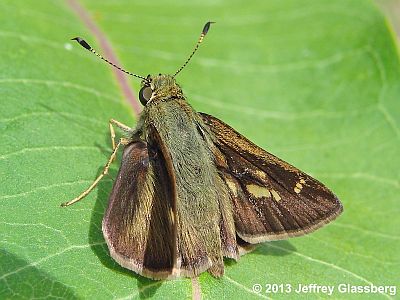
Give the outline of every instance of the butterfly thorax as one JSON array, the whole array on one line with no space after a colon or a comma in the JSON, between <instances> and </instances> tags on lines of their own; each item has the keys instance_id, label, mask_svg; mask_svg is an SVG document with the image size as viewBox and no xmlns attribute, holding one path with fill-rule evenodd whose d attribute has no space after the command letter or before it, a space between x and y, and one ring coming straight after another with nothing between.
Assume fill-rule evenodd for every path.
<instances>
[{"instance_id":1,"label":"butterfly thorax","mask_svg":"<svg viewBox=\"0 0 400 300\"><path fill-rule=\"evenodd\" d=\"M152 91L152 95L150 103L154 104L160 101L166 101L172 99L180 98L184 98L182 90L180 86L176 82L175 78L170 75L164 75L160 74L160 75L151 76L149 75L146 80L142 81L142 85L150 85Z\"/></svg>"}]
</instances>

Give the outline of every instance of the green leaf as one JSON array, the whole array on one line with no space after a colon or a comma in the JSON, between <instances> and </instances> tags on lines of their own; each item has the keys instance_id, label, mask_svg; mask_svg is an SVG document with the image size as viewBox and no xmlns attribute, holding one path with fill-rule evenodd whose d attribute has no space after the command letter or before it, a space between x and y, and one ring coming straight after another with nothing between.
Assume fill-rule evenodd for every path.
<instances>
[{"instance_id":1,"label":"green leaf","mask_svg":"<svg viewBox=\"0 0 400 300\"><path fill-rule=\"evenodd\" d=\"M318 284L335 286L334 298L396 298L389 293L365 294L339 293L338 284L394 286L398 284L400 264L399 174L400 126L400 66L393 34L381 13L368 1L238 1L157 1L145 2L84 0L81 4L111 43L125 69L141 75L175 72L190 53L205 21L216 21L194 58L178 78L194 108L220 118L261 146L324 182L337 194L344 204L344 213L338 220L312 234L299 238L263 244L236 263L227 260L225 276L219 280L203 273L198 281L203 299L312 298L328 298L324 293L266 293L266 284ZM0 5L1 26L0 31L0 108L0 299L53 298L83 299L138 298L192 298L192 282L188 279L161 282L151 281L122 268L110 258L101 231L101 221L118 164L114 164L111 174L82 202L63 209L58 206L79 194L93 181L110 155L111 149L107 121L112 118L133 126L137 118L124 97L110 67L69 39L81 35L100 52L104 53L93 33L68 4L76 1L19 1L3 0ZM261 294L252 293L253 284L262 284ZM129 83L137 92L140 80L132 79Z\"/></svg>"}]
</instances>

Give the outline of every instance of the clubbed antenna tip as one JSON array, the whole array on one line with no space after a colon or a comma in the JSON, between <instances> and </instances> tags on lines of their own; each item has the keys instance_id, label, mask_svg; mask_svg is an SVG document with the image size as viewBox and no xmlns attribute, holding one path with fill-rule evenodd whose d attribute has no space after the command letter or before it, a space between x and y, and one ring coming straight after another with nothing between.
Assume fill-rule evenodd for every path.
<instances>
[{"instance_id":1,"label":"clubbed antenna tip","mask_svg":"<svg viewBox=\"0 0 400 300\"><path fill-rule=\"evenodd\" d=\"M186 66L193 56L198 49L203 40L210 28L211 24L216 23L214 22L208 21L204 26L202 32L196 45L194 49L188 58L182 66L177 70L173 76L174 77L181 71L182 71L185 66Z\"/></svg>"},{"instance_id":2,"label":"clubbed antenna tip","mask_svg":"<svg viewBox=\"0 0 400 300\"><path fill-rule=\"evenodd\" d=\"M215 22L210 21L208 22L204 25L204 27L202 33L204 36L205 36L210 28L211 24L214 24Z\"/></svg>"},{"instance_id":3,"label":"clubbed antenna tip","mask_svg":"<svg viewBox=\"0 0 400 300\"><path fill-rule=\"evenodd\" d=\"M70 39L72 40L76 40L81 46L90 51L91 49L90 45L84 40L83 39L79 37L75 37L75 38Z\"/></svg>"},{"instance_id":4,"label":"clubbed antenna tip","mask_svg":"<svg viewBox=\"0 0 400 300\"><path fill-rule=\"evenodd\" d=\"M145 77L131 73L131 72L125 70L111 62L105 58L101 55L96 52L85 40L79 37L76 37L71 39L72 40L76 40L81 46L90 51L103 60L114 67L127 74L138 78L145 79L146 79Z\"/></svg>"}]
</instances>

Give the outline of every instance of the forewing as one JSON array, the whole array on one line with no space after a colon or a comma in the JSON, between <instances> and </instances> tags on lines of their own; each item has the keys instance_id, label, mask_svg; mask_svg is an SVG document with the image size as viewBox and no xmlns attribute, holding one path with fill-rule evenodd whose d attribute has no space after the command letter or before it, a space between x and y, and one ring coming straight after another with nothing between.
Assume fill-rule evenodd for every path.
<instances>
[{"instance_id":1,"label":"forewing","mask_svg":"<svg viewBox=\"0 0 400 300\"><path fill-rule=\"evenodd\" d=\"M103 233L112 257L124 267L132 270L144 276L156 279L162 279L171 275L173 270L176 245L174 235L173 212L173 195L172 186L162 154L158 149L151 149L149 158L149 147L143 140L129 144L125 147L119 172L114 184L109 200L109 205L103 220Z\"/></svg>"},{"instance_id":2,"label":"forewing","mask_svg":"<svg viewBox=\"0 0 400 300\"><path fill-rule=\"evenodd\" d=\"M212 116L201 113L203 120L215 137L216 152L220 152L217 164L224 179L231 192L234 209L234 215L237 234L245 241L251 243L257 243L270 240L284 239L289 237L298 236L311 232L336 218L342 211L342 205L336 196L320 182L308 175L257 146L225 123Z\"/></svg>"}]
</instances>

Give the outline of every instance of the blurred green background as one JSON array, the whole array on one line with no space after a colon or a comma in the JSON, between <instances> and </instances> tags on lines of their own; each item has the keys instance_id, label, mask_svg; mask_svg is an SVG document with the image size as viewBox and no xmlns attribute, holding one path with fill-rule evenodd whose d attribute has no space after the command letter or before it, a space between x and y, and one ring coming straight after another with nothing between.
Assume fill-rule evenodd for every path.
<instances>
[{"instance_id":1,"label":"blurred green background","mask_svg":"<svg viewBox=\"0 0 400 300\"><path fill-rule=\"evenodd\" d=\"M327 294L266 293L265 284L315 284L337 286L342 283L354 285L398 285L400 260L399 212L400 168L400 69L395 29L399 29L399 1L334 0L217 1L130 1L126 0L32 1L1 0L0 8L0 299L64 298L69 299L156 299L191 298L200 292L203 299L307 299L328 298ZM336 221L312 234L299 238L263 244L254 252L242 257L238 263L226 261L226 275L218 281L207 274L200 275L198 288L193 289L191 280L185 279L162 282L148 280L122 268L110 258L101 231L101 221L118 164L114 164L111 174L83 201L63 210L58 205L76 196L91 183L107 160L111 151L107 122L111 117L133 127L138 117L124 95L111 68L69 39L81 35L101 53L105 52L97 36L107 39L123 68L138 74L173 73L189 56L205 21L216 21L197 54L177 79L195 109L214 115L229 124L259 145L322 181L336 193L344 204L344 213ZM396 294L341 294L336 288L333 299L396 299ZM77 3L99 31L96 36L76 11ZM129 87L137 94L140 81L128 77ZM252 291L253 284L262 284L262 291L258 294ZM393 30L387 18L393 20Z\"/></svg>"}]
</instances>

